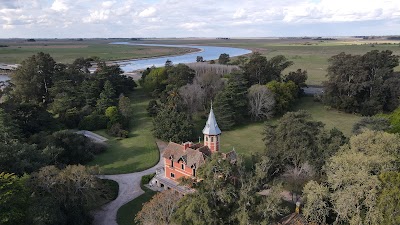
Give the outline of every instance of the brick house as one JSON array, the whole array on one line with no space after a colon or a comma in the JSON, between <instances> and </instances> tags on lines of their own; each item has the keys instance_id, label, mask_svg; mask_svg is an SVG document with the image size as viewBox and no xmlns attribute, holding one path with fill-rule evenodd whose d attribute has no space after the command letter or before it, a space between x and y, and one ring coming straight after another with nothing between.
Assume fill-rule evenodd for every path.
<instances>
[{"instance_id":1,"label":"brick house","mask_svg":"<svg viewBox=\"0 0 400 225\"><path fill-rule=\"evenodd\" d=\"M188 187L179 186L178 180L183 177L195 179L196 177L198 168L205 164L207 159L211 154L220 150L220 141L221 131L218 126L212 107L211 108L207 121L203 131L204 138L202 143L196 143L188 142L181 144L170 142L163 152L164 168L159 170L154 178L150 183L166 189L172 188L184 194L194 191ZM236 159L236 153L234 150L228 153L222 155L231 161Z\"/></svg>"}]
</instances>

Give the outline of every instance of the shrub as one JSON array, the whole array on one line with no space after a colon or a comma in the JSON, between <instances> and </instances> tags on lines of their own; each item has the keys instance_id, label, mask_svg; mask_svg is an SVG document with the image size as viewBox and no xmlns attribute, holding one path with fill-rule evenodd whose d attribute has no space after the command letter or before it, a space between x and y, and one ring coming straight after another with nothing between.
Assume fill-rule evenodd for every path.
<instances>
[{"instance_id":1,"label":"shrub","mask_svg":"<svg viewBox=\"0 0 400 225\"><path fill-rule=\"evenodd\" d=\"M105 115L93 114L92 114L83 118L80 122L78 128L82 130L88 130L92 131L95 130L104 129L107 127L108 119Z\"/></svg>"},{"instance_id":2,"label":"shrub","mask_svg":"<svg viewBox=\"0 0 400 225\"><path fill-rule=\"evenodd\" d=\"M112 125L108 131L109 134L116 137L126 138L128 137L128 133L130 133L126 130L122 129L122 125L120 123L116 123Z\"/></svg>"},{"instance_id":3,"label":"shrub","mask_svg":"<svg viewBox=\"0 0 400 225\"><path fill-rule=\"evenodd\" d=\"M141 179L141 184L143 185L148 184L155 175L155 173L153 173L151 174L142 176Z\"/></svg>"}]
</instances>

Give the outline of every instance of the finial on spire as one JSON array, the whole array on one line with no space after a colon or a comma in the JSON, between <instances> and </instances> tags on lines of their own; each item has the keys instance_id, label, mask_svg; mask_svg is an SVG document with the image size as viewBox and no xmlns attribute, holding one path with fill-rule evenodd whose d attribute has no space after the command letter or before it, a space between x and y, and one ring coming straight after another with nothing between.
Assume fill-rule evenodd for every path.
<instances>
[{"instance_id":1,"label":"finial on spire","mask_svg":"<svg viewBox=\"0 0 400 225\"><path fill-rule=\"evenodd\" d=\"M211 111L213 108L213 101L211 99Z\"/></svg>"}]
</instances>

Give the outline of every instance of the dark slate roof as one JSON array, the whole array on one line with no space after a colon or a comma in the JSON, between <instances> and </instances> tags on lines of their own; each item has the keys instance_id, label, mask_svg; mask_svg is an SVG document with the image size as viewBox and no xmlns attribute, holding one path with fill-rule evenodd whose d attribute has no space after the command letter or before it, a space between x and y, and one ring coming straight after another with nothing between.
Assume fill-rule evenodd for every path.
<instances>
[{"instance_id":1,"label":"dark slate roof","mask_svg":"<svg viewBox=\"0 0 400 225\"><path fill-rule=\"evenodd\" d=\"M191 167L195 166L198 167L205 163L205 161L206 155L201 151L190 148L184 149L184 146L173 142L170 142L164 151L163 156L165 158L171 159L175 162L177 162L181 159L184 161L186 165ZM203 147L202 147L198 149L205 148ZM205 146L207 149L209 148Z\"/></svg>"}]
</instances>

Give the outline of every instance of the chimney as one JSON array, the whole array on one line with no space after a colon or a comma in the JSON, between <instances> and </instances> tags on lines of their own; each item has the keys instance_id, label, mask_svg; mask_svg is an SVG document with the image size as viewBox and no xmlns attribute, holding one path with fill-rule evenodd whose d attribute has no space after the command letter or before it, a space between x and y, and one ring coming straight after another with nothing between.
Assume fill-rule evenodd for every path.
<instances>
[{"instance_id":1,"label":"chimney","mask_svg":"<svg viewBox=\"0 0 400 225\"><path fill-rule=\"evenodd\" d=\"M183 142L184 150L186 150L186 149L191 147L193 143L191 142L185 142L184 144Z\"/></svg>"},{"instance_id":2,"label":"chimney","mask_svg":"<svg viewBox=\"0 0 400 225\"><path fill-rule=\"evenodd\" d=\"M296 205L295 213L298 214L300 213L300 207L301 203L298 201L297 200Z\"/></svg>"}]
</instances>

